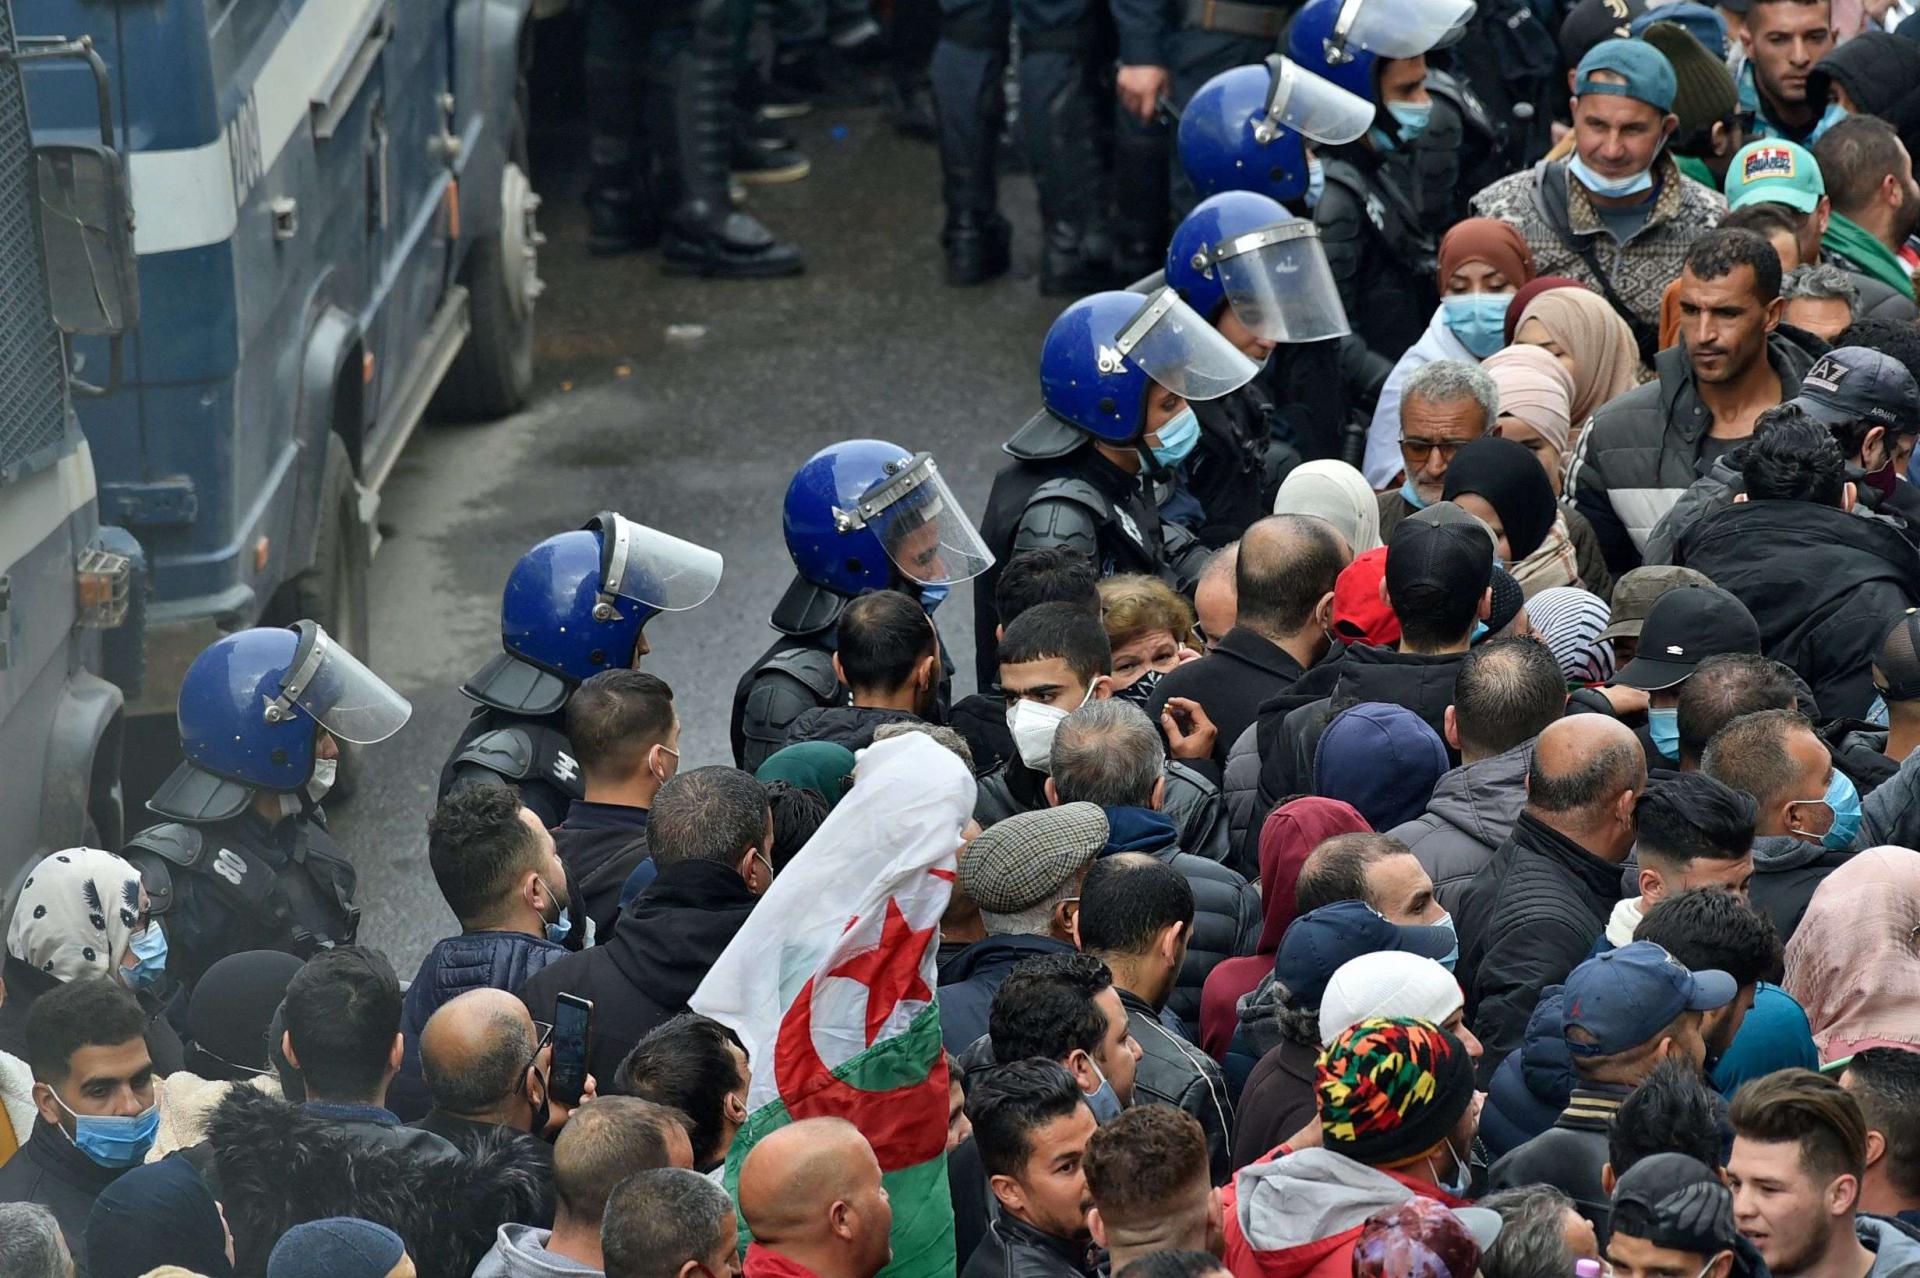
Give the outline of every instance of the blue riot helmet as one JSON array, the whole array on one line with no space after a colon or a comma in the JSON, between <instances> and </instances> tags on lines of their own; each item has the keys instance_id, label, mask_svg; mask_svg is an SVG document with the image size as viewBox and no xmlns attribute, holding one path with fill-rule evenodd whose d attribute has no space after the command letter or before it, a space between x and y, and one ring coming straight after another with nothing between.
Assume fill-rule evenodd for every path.
<instances>
[{"instance_id":1,"label":"blue riot helmet","mask_svg":"<svg viewBox=\"0 0 1920 1278\"><path fill-rule=\"evenodd\" d=\"M579 530L550 537L522 556L509 575L502 601L502 644L508 655L574 686L602 670L631 667L644 624L657 612L689 610L713 595L724 565L719 553L605 511ZM517 673L504 665L489 682L487 701L496 705L505 689L491 687ZM535 671L522 671L526 680L540 683Z\"/></svg>"},{"instance_id":2,"label":"blue riot helmet","mask_svg":"<svg viewBox=\"0 0 1920 1278\"><path fill-rule=\"evenodd\" d=\"M946 588L979 575L994 563L992 554L944 480L930 453L913 453L885 441L862 439L837 443L815 453L797 470L785 494L783 528L788 551L801 578L815 587L847 597L890 588L898 582L914 587Z\"/></svg>"},{"instance_id":3,"label":"blue riot helmet","mask_svg":"<svg viewBox=\"0 0 1920 1278\"><path fill-rule=\"evenodd\" d=\"M1310 0L1296 14L1288 35L1288 55L1297 63L1373 103L1377 98L1374 72L1376 59L1412 58L1449 45L1463 36L1476 8L1474 0Z\"/></svg>"},{"instance_id":4,"label":"blue riot helmet","mask_svg":"<svg viewBox=\"0 0 1920 1278\"><path fill-rule=\"evenodd\" d=\"M1147 398L1154 383L1190 402L1217 399L1248 383L1259 368L1167 286L1146 297L1125 291L1100 292L1071 303L1052 324L1043 345L1040 374L1043 402L1050 413L1101 442L1118 446L1138 446L1146 433Z\"/></svg>"},{"instance_id":5,"label":"blue riot helmet","mask_svg":"<svg viewBox=\"0 0 1920 1278\"><path fill-rule=\"evenodd\" d=\"M1283 201L1301 198L1308 190L1307 140L1336 146L1361 138L1375 118L1370 91L1358 94L1309 71L1277 53L1261 64L1236 67L1211 78L1198 90L1181 115L1176 139L1181 166L1203 197L1234 189L1255 192Z\"/></svg>"},{"instance_id":6,"label":"blue riot helmet","mask_svg":"<svg viewBox=\"0 0 1920 1278\"><path fill-rule=\"evenodd\" d=\"M1224 306L1231 304L1235 319L1258 339L1279 345L1309 342L1344 336L1351 331L1315 224L1292 216L1277 201L1251 192L1235 191L1212 196L1200 203L1177 228L1169 246L1165 279L1195 311L1212 321Z\"/></svg>"},{"instance_id":7,"label":"blue riot helmet","mask_svg":"<svg viewBox=\"0 0 1920 1278\"><path fill-rule=\"evenodd\" d=\"M185 759L148 805L160 813L216 821L239 814L256 790L287 792L302 789L313 776L318 729L350 744L372 744L395 734L411 715L411 704L356 658L335 643L318 623L305 619L288 628L252 628L219 638L197 657L184 678L178 700L177 722Z\"/></svg>"}]
</instances>

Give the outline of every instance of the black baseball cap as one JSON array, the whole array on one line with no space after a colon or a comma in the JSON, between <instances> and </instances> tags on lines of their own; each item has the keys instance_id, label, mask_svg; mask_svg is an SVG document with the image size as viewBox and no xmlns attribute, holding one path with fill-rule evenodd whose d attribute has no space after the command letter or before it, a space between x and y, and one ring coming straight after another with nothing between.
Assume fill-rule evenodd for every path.
<instances>
[{"instance_id":1,"label":"black baseball cap","mask_svg":"<svg viewBox=\"0 0 1920 1278\"><path fill-rule=\"evenodd\" d=\"M1876 689L1887 702L1920 700L1920 609L1908 609L1891 624L1877 649L1872 664L1880 677L1875 682Z\"/></svg>"},{"instance_id":2,"label":"black baseball cap","mask_svg":"<svg viewBox=\"0 0 1920 1278\"><path fill-rule=\"evenodd\" d=\"M1438 961L1452 953L1459 940L1452 929L1436 926L1395 924L1362 900L1336 901L1295 919L1286 929L1275 957L1274 978L1286 987L1292 1006L1318 1010L1332 976L1350 959L1381 951L1407 952Z\"/></svg>"},{"instance_id":3,"label":"black baseball cap","mask_svg":"<svg viewBox=\"0 0 1920 1278\"><path fill-rule=\"evenodd\" d=\"M1635 658L1609 682L1651 692L1670 688L1686 680L1705 657L1731 653L1761 653L1760 633L1753 615L1737 597L1717 586L1683 585L1664 592L1654 603L1643 623Z\"/></svg>"},{"instance_id":4,"label":"black baseball cap","mask_svg":"<svg viewBox=\"0 0 1920 1278\"><path fill-rule=\"evenodd\" d=\"M1920 426L1920 388L1904 365L1887 355L1865 347L1849 346L1834 349L1818 358L1803 379L1798 394L1787 402L1829 426L1866 420L1891 428Z\"/></svg>"},{"instance_id":5,"label":"black baseball cap","mask_svg":"<svg viewBox=\"0 0 1920 1278\"><path fill-rule=\"evenodd\" d=\"M1487 525L1454 503L1442 500L1404 518L1390 534L1384 578L1393 610L1402 617L1433 599L1453 599L1470 594L1476 598L1489 588L1493 571L1494 543Z\"/></svg>"},{"instance_id":6,"label":"black baseball cap","mask_svg":"<svg viewBox=\"0 0 1920 1278\"><path fill-rule=\"evenodd\" d=\"M1708 1256L1737 1247L1731 1193L1707 1166L1686 1154L1671 1152L1650 1155L1633 1164L1617 1181L1612 1195L1611 1232L1646 1241L1654 1246Z\"/></svg>"}]
</instances>

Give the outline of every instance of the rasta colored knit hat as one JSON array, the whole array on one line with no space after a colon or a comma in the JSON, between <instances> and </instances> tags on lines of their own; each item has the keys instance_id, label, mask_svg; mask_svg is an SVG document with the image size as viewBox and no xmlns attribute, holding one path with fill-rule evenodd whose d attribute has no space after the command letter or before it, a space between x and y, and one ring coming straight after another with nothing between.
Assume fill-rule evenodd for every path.
<instances>
[{"instance_id":1,"label":"rasta colored knit hat","mask_svg":"<svg viewBox=\"0 0 1920 1278\"><path fill-rule=\"evenodd\" d=\"M1385 1166L1422 1154L1445 1140L1474 1098L1473 1065L1461 1042L1429 1021L1408 1017L1366 1019L1340 1033L1320 1056L1315 1089L1325 1148L1371 1166Z\"/></svg>"}]
</instances>

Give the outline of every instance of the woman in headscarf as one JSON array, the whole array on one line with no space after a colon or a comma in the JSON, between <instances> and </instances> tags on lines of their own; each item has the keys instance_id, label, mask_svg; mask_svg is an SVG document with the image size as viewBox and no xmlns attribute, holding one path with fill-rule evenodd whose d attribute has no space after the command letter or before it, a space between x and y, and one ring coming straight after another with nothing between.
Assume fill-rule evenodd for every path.
<instances>
[{"instance_id":1,"label":"woman in headscarf","mask_svg":"<svg viewBox=\"0 0 1920 1278\"><path fill-rule=\"evenodd\" d=\"M7 999L0 1007L0 1049L18 1056L26 1055L25 1026L28 1011L40 995L59 985L80 977L111 976L136 993L148 1013L147 1043L157 1074L179 1070L184 1059L180 1039L163 1016L159 994L165 979L166 938L161 923L148 915L149 902L137 868L119 856L102 850L80 847L51 853L32 868L21 889L8 930L4 978Z\"/></svg>"},{"instance_id":2,"label":"woman in headscarf","mask_svg":"<svg viewBox=\"0 0 1920 1278\"><path fill-rule=\"evenodd\" d=\"M1498 435L1527 447L1544 469L1557 501L1561 498L1569 449L1573 378L1564 364L1541 346L1517 345L1501 350L1482 364L1499 389ZM1562 500L1558 508L1555 527L1547 539L1556 554L1559 541L1570 541L1574 549L1580 585L1605 599L1611 596L1612 580L1601 547L1588 519Z\"/></svg>"},{"instance_id":3,"label":"woman in headscarf","mask_svg":"<svg viewBox=\"0 0 1920 1278\"><path fill-rule=\"evenodd\" d=\"M1571 689L1606 682L1615 672L1615 660L1610 641L1598 638L1610 622L1610 611L1607 603L1583 588L1566 586L1544 589L1528 600L1527 610L1536 637L1550 649Z\"/></svg>"},{"instance_id":4,"label":"woman in headscarf","mask_svg":"<svg viewBox=\"0 0 1920 1278\"><path fill-rule=\"evenodd\" d=\"M1560 360L1573 378L1568 456L1576 449L1582 430L1597 408L1638 384L1639 357L1630 328L1602 297L1586 289L1555 289L1538 295L1527 305L1515 329L1515 343L1540 346Z\"/></svg>"},{"instance_id":5,"label":"woman in headscarf","mask_svg":"<svg viewBox=\"0 0 1920 1278\"><path fill-rule=\"evenodd\" d=\"M1295 468L1281 484L1274 506L1274 514L1303 514L1324 518L1339 531L1356 557L1383 544L1379 529L1379 502L1364 476L1348 463L1334 459L1309 461Z\"/></svg>"},{"instance_id":6,"label":"woman in headscarf","mask_svg":"<svg viewBox=\"0 0 1920 1278\"><path fill-rule=\"evenodd\" d=\"M1920 851L1882 845L1858 853L1822 879L1786 947L1784 988L1805 1009L1823 1064L1843 1059L1866 1047L1887 1046L1912 1050L1920 1045Z\"/></svg>"},{"instance_id":7,"label":"woman in headscarf","mask_svg":"<svg viewBox=\"0 0 1920 1278\"><path fill-rule=\"evenodd\" d=\"M95 1201L85 1229L90 1278L138 1278L160 1264L175 1265L206 1278L232 1278L232 1239L213 1194L192 1164L183 1158L172 1158L129 1170L104 1189Z\"/></svg>"},{"instance_id":8,"label":"woman in headscarf","mask_svg":"<svg viewBox=\"0 0 1920 1278\"><path fill-rule=\"evenodd\" d=\"M1160 579L1135 573L1103 578L1098 587L1104 625L1112 652L1111 674L1114 693L1145 707L1161 677L1185 662L1201 655L1193 635L1195 616L1191 603Z\"/></svg>"},{"instance_id":9,"label":"woman in headscarf","mask_svg":"<svg viewBox=\"0 0 1920 1278\"><path fill-rule=\"evenodd\" d=\"M1503 221L1472 217L1455 224L1441 242L1438 253L1438 281L1441 301L1421 338L1400 357L1383 386L1368 433L1363 469L1367 481L1376 491L1389 488L1405 466L1399 445L1401 388L1408 376L1426 363L1444 359L1474 365L1505 344L1502 334L1507 311L1514 292L1534 279L1535 269L1531 251L1517 231Z\"/></svg>"},{"instance_id":10,"label":"woman in headscarf","mask_svg":"<svg viewBox=\"0 0 1920 1278\"><path fill-rule=\"evenodd\" d=\"M1531 452L1517 442L1495 436L1472 441L1462 448L1448 467L1443 496L1482 520L1494 532L1496 557L1529 596L1548 587L1575 584L1579 581L1576 557L1570 539L1566 536L1549 480Z\"/></svg>"},{"instance_id":11,"label":"woman in headscarf","mask_svg":"<svg viewBox=\"0 0 1920 1278\"><path fill-rule=\"evenodd\" d=\"M186 1067L157 1080L155 1090L161 1123L147 1161L152 1162L204 1141L207 1120L220 1101L236 1087L251 1086L277 1097L282 1093L269 1054L269 1028L302 961L282 951L239 952L216 961L196 982L186 1007Z\"/></svg>"},{"instance_id":12,"label":"woman in headscarf","mask_svg":"<svg viewBox=\"0 0 1920 1278\"><path fill-rule=\"evenodd\" d=\"M1225 1058L1238 1024L1239 1001L1272 975L1273 957L1288 926L1295 916L1295 888L1301 867L1315 847L1336 835L1371 832L1372 828L1354 807L1341 801L1307 796L1278 806L1267 817L1260 831L1258 848L1263 924L1254 955L1225 959L1212 968L1203 987L1200 1021L1202 1047L1217 1059Z\"/></svg>"},{"instance_id":13,"label":"woman in headscarf","mask_svg":"<svg viewBox=\"0 0 1920 1278\"><path fill-rule=\"evenodd\" d=\"M1526 309L1536 297L1551 290L1565 288L1586 290L1587 286L1578 280L1561 276L1539 276L1517 291L1510 300L1503 330L1503 345L1510 346L1515 342L1515 331Z\"/></svg>"}]
</instances>

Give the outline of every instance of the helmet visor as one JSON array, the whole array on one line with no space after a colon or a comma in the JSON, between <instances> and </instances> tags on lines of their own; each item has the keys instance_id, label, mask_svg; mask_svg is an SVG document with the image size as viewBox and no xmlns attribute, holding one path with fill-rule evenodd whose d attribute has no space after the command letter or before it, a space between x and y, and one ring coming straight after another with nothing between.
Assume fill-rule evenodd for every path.
<instances>
[{"instance_id":1,"label":"helmet visor","mask_svg":"<svg viewBox=\"0 0 1920 1278\"><path fill-rule=\"evenodd\" d=\"M1342 337L1351 331L1315 225L1302 219L1283 223L1222 242L1215 248L1215 268L1227 300L1239 322L1263 339L1287 345Z\"/></svg>"},{"instance_id":2,"label":"helmet visor","mask_svg":"<svg viewBox=\"0 0 1920 1278\"><path fill-rule=\"evenodd\" d=\"M1162 387L1189 401L1206 401L1219 398L1243 386L1257 374L1259 368L1169 288L1164 287L1149 297L1145 305L1116 337L1117 353L1132 362Z\"/></svg>"},{"instance_id":3,"label":"helmet visor","mask_svg":"<svg viewBox=\"0 0 1920 1278\"><path fill-rule=\"evenodd\" d=\"M723 559L718 552L659 531L609 511L596 517L587 527L602 534L602 586L605 594L633 601L658 611L679 611L691 609L706 601L715 592L722 573Z\"/></svg>"},{"instance_id":4,"label":"helmet visor","mask_svg":"<svg viewBox=\"0 0 1920 1278\"><path fill-rule=\"evenodd\" d=\"M1346 0L1336 25L1335 41L1344 40L1345 51L1368 52L1384 58L1408 58L1448 46L1461 38L1476 10L1475 0Z\"/></svg>"},{"instance_id":5,"label":"helmet visor","mask_svg":"<svg viewBox=\"0 0 1920 1278\"><path fill-rule=\"evenodd\" d=\"M834 511L841 532L863 527L873 532L902 576L921 585L937 586L964 582L982 573L995 562L983 539L939 473L931 455L923 452L902 464L901 468L869 489L853 511Z\"/></svg>"},{"instance_id":6,"label":"helmet visor","mask_svg":"<svg viewBox=\"0 0 1920 1278\"><path fill-rule=\"evenodd\" d=\"M1365 99L1301 67L1279 53L1266 58L1271 77L1265 117L1254 126L1260 142L1269 142L1278 127L1285 127L1321 144L1338 145L1353 142L1365 134L1375 118L1375 107Z\"/></svg>"},{"instance_id":7,"label":"helmet visor","mask_svg":"<svg viewBox=\"0 0 1920 1278\"><path fill-rule=\"evenodd\" d=\"M350 652L337 645L317 623L305 620L294 627L303 636L290 674L277 705L291 701L338 739L363 745L382 741L399 730L411 716L411 704Z\"/></svg>"}]
</instances>

